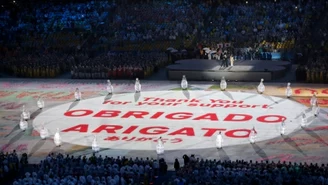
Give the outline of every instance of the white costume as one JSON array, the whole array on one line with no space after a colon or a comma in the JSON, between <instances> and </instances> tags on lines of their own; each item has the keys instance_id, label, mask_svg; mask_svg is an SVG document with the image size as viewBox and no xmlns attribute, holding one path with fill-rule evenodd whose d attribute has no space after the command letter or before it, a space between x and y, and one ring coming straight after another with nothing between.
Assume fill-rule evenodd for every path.
<instances>
[{"instance_id":1,"label":"white costume","mask_svg":"<svg viewBox=\"0 0 328 185\"><path fill-rule=\"evenodd\" d=\"M25 119L21 118L19 125L21 130L25 131L27 129L28 125L28 123Z\"/></svg>"},{"instance_id":2,"label":"white costume","mask_svg":"<svg viewBox=\"0 0 328 185\"><path fill-rule=\"evenodd\" d=\"M107 87L106 87L108 94L113 94L113 87L110 80L107 80Z\"/></svg>"},{"instance_id":3,"label":"white costume","mask_svg":"<svg viewBox=\"0 0 328 185\"><path fill-rule=\"evenodd\" d=\"M164 152L164 145L161 137L160 137L157 142L156 151L158 155L165 153Z\"/></svg>"},{"instance_id":4,"label":"white costume","mask_svg":"<svg viewBox=\"0 0 328 185\"><path fill-rule=\"evenodd\" d=\"M43 97L39 97L37 101L37 105L39 109L43 109L44 107L44 102L42 98Z\"/></svg>"},{"instance_id":5,"label":"white costume","mask_svg":"<svg viewBox=\"0 0 328 185\"><path fill-rule=\"evenodd\" d=\"M286 134L285 133L285 119L284 119L281 124L280 133L282 135Z\"/></svg>"},{"instance_id":6,"label":"white costume","mask_svg":"<svg viewBox=\"0 0 328 185\"><path fill-rule=\"evenodd\" d=\"M315 94L314 93L310 101L311 106L314 107L317 103L317 99Z\"/></svg>"},{"instance_id":7,"label":"white costume","mask_svg":"<svg viewBox=\"0 0 328 185\"><path fill-rule=\"evenodd\" d=\"M49 137L49 133L47 129L43 126L42 127L40 131L40 135L41 139L47 139L45 138Z\"/></svg>"},{"instance_id":8,"label":"white costume","mask_svg":"<svg viewBox=\"0 0 328 185\"><path fill-rule=\"evenodd\" d=\"M260 94L261 94L265 91L265 87L263 83L264 79L261 79L261 80L260 84L259 84L257 89Z\"/></svg>"},{"instance_id":9,"label":"white costume","mask_svg":"<svg viewBox=\"0 0 328 185\"><path fill-rule=\"evenodd\" d=\"M254 144L256 141L257 131L256 133L255 129L254 127L251 131L250 136L249 134L249 139L251 144Z\"/></svg>"},{"instance_id":10,"label":"white costume","mask_svg":"<svg viewBox=\"0 0 328 185\"><path fill-rule=\"evenodd\" d=\"M57 128L57 130L54 136L54 142L57 147L60 146L61 146L62 141L61 143L61 137L59 132L59 128Z\"/></svg>"},{"instance_id":11,"label":"white costume","mask_svg":"<svg viewBox=\"0 0 328 185\"><path fill-rule=\"evenodd\" d=\"M216 147L220 149L221 147L222 149L223 136L222 138L221 132L217 135L216 140Z\"/></svg>"},{"instance_id":12,"label":"white costume","mask_svg":"<svg viewBox=\"0 0 328 185\"><path fill-rule=\"evenodd\" d=\"M302 116L301 125L301 127L305 127L307 122L306 116L303 112Z\"/></svg>"},{"instance_id":13,"label":"white costume","mask_svg":"<svg viewBox=\"0 0 328 185\"><path fill-rule=\"evenodd\" d=\"M287 86L286 90L286 94L287 98L290 98L291 97L293 92L291 86L290 88L290 83L288 83Z\"/></svg>"},{"instance_id":14,"label":"white costume","mask_svg":"<svg viewBox=\"0 0 328 185\"><path fill-rule=\"evenodd\" d=\"M312 111L315 117L318 116L319 112L320 112L320 108L318 104L316 104L312 107Z\"/></svg>"},{"instance_id":15,"label":"white costume","mask_svg":"<svg viewBox=\"0 0 328 185\"><path fill-rule=\"evenodd\" d=\"M25 120L31 119L30 118L30 114L27 110L26 112L25 105L23 105L21 117L22 118Z\"/></svg>"},{"instance_id":16,"label":"white costume","mask_svg":"<svg viewBox=\"0 0 328 185\"><path fill-rule=\"evenodd\" d=\"M77 87L76 90L74 94L75 99L76 101L80 101L81 99L81 93Z\"/></svg>"},{"instance_id":17,"label":"white costume","mask_svg":"<svg viewBox=\"0 0 328 185\"><path fill-rule=\"evenodd\" d=\"M135 92L137 93L141 92L141 86L140 82L138 78L136 78L135 85Z\"/></svg>"},{"instance_id":18,"label":"white costume","mask_svg":"<svg viewBox=\"0 0 328 185\"><path fill-rule=\"evenodd\" d=\"M181 88L184 90L188 89L188 83L186 78L184 74L181 81Z\"/></svg>"},{"instance_id":19,"label":"white costume","mask_svg":"<svg viewBox=\"0 0 328 185\"><path fill-rule=\"evenodd\" d=\"M233 56L230 56L230 65L233 66L234 66L234 60Z\"/></svg>"},{"instance_id":20,"label":"white costume","mask_svg":"<svg viewBox=\"0 0 328 185\"><path fill-rule=\"evenodd\" d=\"M98 145L96 136L95 135L92 143L92 150L95 152L99 152L100 148Z\"/></svg>"},{"instance_id":21,"label":"white costume","mask_svg":"<svg viewBox=\"0 0 328 185\"><path fill-rule=\"evenodd\" d=\"M210 48L206 48L206 50L205 51L208 57L208 60L211 60L212 58L211 53L211 49ZM204 49L205 49L205 48L204 47Z\"/></svg>"},{"instance_id":22,"label":"white costume","mask_svg":"<svg viewBox=\"0 0 328 185\"><path fill-rule=\"evenodd\" d=\"M220 84L220 88L222 91L226 90L227 86L227 83L224 76L223 78L222 76Z\"/></svg>"}]
</instances>

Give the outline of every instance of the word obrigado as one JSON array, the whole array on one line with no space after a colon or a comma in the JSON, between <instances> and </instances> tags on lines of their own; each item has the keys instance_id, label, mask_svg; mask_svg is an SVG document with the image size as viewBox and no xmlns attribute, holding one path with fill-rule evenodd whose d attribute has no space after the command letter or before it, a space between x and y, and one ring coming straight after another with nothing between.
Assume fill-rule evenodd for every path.
<instances>
[{"instance_id":1,"label":"word obrigado","mask_svg":"<svg viewBox=\"0 0 328 185\"><path fill-rule=\"evenodd\" d=\"M131 118L136 119L150 119L155 120L159 119L164 120L162 119L171 120L181 120L210 121L220 121L218 113L208 113L200 114L202 113L182 112L175 112L171 113L161 112L154 112L152 113L148 111L128 111L124 112L119 110L100 110L96 112L92 110L88 109L80 109L78 110L71 110L64 113L64 116L69 117L82 117L105 118L118 118L127 119ZM248 114L236 113L231 113L222 117L221 119L226 122L243 122L252 120L256 120L263 123L276 123L281 122L287 118L281 115L264 115L256 117L252 115Z\"/></svg>"}]
</instances>

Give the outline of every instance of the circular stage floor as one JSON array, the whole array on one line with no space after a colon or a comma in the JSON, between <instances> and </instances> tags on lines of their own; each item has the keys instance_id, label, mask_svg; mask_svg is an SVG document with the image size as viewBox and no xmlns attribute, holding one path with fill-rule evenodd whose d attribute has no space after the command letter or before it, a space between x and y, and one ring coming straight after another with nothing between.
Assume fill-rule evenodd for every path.
<instances>
[{"instance_id":1,"label":"circular stage floor","mask_svg":"<svg viewBox=\"0 0 328 185\"><path fill-rule=\"evenodd\" d=\"M6 80L2 79L0 95L1 120L0 145L3 152L15 150L19 153L28 153L32 163L41 160L50 152L61 152L76 155L92 155L91 144L95 135L101 148L100 156L157 157L155 149L159 137L163 137L165 149L164 158L172 165L175 158L181 158L183 154L194 154L201 159L214 158L224 160L228 159L263 160L269 160L304 161L321 163L327 161L326 152L327 148L328 111L325 107L328 103L328 95L324 86L308 86L300 84L292 84L294 95L291 99L284 98L285 84L265 84L267 91L262 95L256 93L256 83L240 83L228 84L228 90L223 92L218 90L218 84L199 82L189 82L190 88L186 91L182 91L177 82L166 82L146 81L141 83L144 91L139 94L133 93L134 85L132 81L114 81L115 95L107 95L105 91L106 81L75 81L71 80L63 81L30 81ZM321 108L319 116L315 117L308 107L309 99L313 91L317 91ZM31 114L28 131L22 132L19 128L19 123L21 111L23 104ZM55 147L52 138L57 128L61 130L61 136L64 144L60 147ZM51 139L41 140L38 132L43 124L51 134ZM40 94L44 97L46 108L41 111L37 109L36 99ZM83 100L77 102L73 102L73 94L76 87L81 88ZM254 145L249 143L249 134L253 126L257 132L257 141ZM223 149L216 149L215 144L216 137L220 131L223 137ZM304 130L300 126L302 112L306 113L307 126ZM285 135L280 135L282 119L285 119Z\"/></svg>"}]
</instances>

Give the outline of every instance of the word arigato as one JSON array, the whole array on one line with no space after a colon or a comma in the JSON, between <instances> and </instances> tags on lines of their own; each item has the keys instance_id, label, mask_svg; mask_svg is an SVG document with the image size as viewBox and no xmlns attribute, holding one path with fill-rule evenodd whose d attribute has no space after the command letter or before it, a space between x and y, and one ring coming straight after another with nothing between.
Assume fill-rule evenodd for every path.
<instances>
[{"instance_id":1,"label":"word arigato","mask_svg":"<svg viewBox=\"0 0 328 185\"><path fill-rule=\"evenodd\" d=\"M101 125L94 129L89 130L89 124L80 124L75 126L62 130L62 132L86 133L91 131L91 133L99 133L118 134L123 135L138 134L151 136L161 135L165 134L169 136L196 136L210 137L219 132L223 132L227 137L236 138L245 138L249 137L251 129L241 129L243 128L238 129L228 130L225 128L207 128L195 129L192 127L185 127L173 130L168 127L164 126L148 126L144 127L136 125L132 125L127 127L121 125L117 125L107 124Z\"/></svg>"},{"instance_id":2,"label":"word arigato","mask_svg":"<svg viewBox=\"0 0 328 185\"><path fill-rule=\"evenodd\" d=\"M151 113L147 111L128 111L124 112L117 110L101 110L95 113L93 110L83 109L77 110L71 110L64 113L65 117L82 117L105 118L117 118L126 119L130 118L137 119L152 119L156 120L156 119L179 120L185 120L208 121L219 121L219 116L215 113L203 113L200 115L196 115L196 113L186 112L177 112L171 113L159 112ZM232 113L223 117L222 120L228 122L243 122L252 120L254 116L247 114L238 114ZM287 117L280 115L263 115L255 118L258 122L267 123L275 123L282 122Z\"/></svg>"}]
</instances>

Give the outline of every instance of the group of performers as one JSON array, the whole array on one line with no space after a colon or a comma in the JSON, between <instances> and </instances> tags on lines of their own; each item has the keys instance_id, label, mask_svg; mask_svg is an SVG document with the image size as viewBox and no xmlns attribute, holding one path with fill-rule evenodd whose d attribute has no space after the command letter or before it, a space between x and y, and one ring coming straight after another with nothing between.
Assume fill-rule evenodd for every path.
<instances>
[{"instance_id":1,"label":"group of performers","mask_svg":"<svg viewBox=\"0 0 328 185\"><path fill-rule=\"evenodd\" d=\"M205 56L210 60L214 59L215 60L221 61L221 67L225 67L234 66L234 57L231 50L233 49L231 48L219 48L215 51L216 50L211 50L211 48L203 48L204 51L203 54Z\"/></svg>"},{"instance_id":2,"label":"group of performers","mask_svg":"<svg viewBox=\"0 0 328 185\"><path fill-rule=\"evenodd\" d=\"M149 76L153 73L155 68L151 66L133 66L135 67L130 66L108 67L100 66L96 67L88 66L74 66L73 68L72 66L71 74L73 79L106 79L106 78L110 77L114 79L121 79L125 78L130 79L134 78L138 76L142 78Z\"/></svg>"},{"instance_id":3,"label":"group of performers","mask_svg":"<svg viewBox=\"0 0 328 185\"><path fill-rule=\"evenodd\" d=\"M19 126L22 131L25 131L28 127L28 122L27 122L30 118L30 113L26 110L25 105L22 108L21 118ZM312 112L315 117L319 115L320 109L317 99L316 94L314 94L311 99L310 102L312 108ZM161 137L160 137L157 144L156 149L158 155L163 154L164 152L164 143ZM254 144L256 142L257 132L254 127L250 130L249 139L250 143ZM57 127L57 130L54 136L54 142L56 146L61 146L62 141L61 140L60 131ZM223 144L223 137L220 131L216 138L216 148L222 148ZM45 139L49 137L49 133L43 124L40 130L40 135L41 139ZM258 93L262 95L265 91L264 79L261 79L260 83L257 88ZM94 136L92 144L92 150L97 153L100 149L99 145L98 145L96 136ZM184 74L181 81L181 86L182 90L188 90L188 83L187 79ZM113 94L114 90L113 86L110 80L107 80L106 90L108 94ZM77 87L74 94L75 101L80 101L82 98L82 92ZM45 104L41 96L39 96L36 103L38 108L41 110L44 108ZM135 87L135 93L141 93L141 83L137 77L135 83L134 89ZM291 97L293 93L290 83L287 83L286 91L285 93L287 98ZM220 83L220 89L224 92L227 88L227 82L223 76ZM280 134L285 136L286 126L286 119L283 119L281 125L280 130ZM301 125L302 129L306 126L307 122L306 113L303 112L301 118L302 118Z\"/></svg>"},{"instance_id":4,"label":"group of performers","mask_svg":"<svg viewBox=\"0 0 328 185\"><path fill-rule=\"evenodd\" d=\"M311 69L305 68L306 74L306 82L311 83L311 82L314 83L322 83L326 82L327 84L328 80L328 74L327 70L323 69L325 68L318 69L320 68Z\"/></svg>"}]
</instances>

